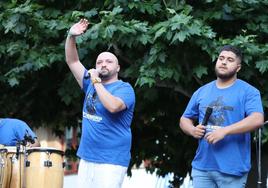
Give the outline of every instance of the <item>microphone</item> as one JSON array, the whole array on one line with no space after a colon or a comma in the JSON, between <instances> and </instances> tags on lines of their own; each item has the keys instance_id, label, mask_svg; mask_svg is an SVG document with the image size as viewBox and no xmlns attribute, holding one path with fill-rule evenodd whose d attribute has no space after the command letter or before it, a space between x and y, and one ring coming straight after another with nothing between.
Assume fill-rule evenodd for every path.
<instances>
[{"instance_id":1,"label":"microphone","mask_svg":"<svg viewBox=\"0 0 268 188\"><path fill-rule=\"evenodd\" d=\"M87 74L85 77L85 79L89 79L90 78L90 74L88 69ZM95 70L97 71L100 76L102 70L100 69L102 68L96 68Z\"/></svg>"},{"instance_id":2,"label":"microphone","mask_svg":"<svg viewBox=\"0 0 268 188\"><path fill-rule=\"evenodd\" d=\"M208 122L209 118L212 113L213 109L212 107L207 107L204 118L202 122L202 125L206 126Z\"/></svg>"}]
</instances>

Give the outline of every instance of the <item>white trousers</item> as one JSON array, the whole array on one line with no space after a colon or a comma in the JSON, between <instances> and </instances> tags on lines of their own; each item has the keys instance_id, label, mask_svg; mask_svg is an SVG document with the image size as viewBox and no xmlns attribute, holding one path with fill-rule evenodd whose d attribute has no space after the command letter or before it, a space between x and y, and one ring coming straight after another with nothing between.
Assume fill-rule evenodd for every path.
<instances>
[{"instance_id":1,"label":"white trousers","mask_svg":"<svg viewBox=\"0 0 268 188\"><path fill-rule=\"evenodd\" d=\"M76 188L121 188L123 181L127 171L127 167L122 166L118 165L107 164L95 163L89 162L81 159L79 164L78 175L78 180L77 178L78 187Z\"/></svg>"}]
</instances>

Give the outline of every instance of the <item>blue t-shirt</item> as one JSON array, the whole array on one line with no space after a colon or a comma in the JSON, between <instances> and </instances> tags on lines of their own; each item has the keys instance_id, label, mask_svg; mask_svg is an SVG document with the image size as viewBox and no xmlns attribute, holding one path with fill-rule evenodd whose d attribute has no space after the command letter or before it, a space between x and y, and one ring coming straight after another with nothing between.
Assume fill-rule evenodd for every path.
<instances>
[{"instance_id":1,"label":"blue t-shirt","mask_svg":"<svg viewBox=\"0 0 268 188\"><path fill-rule=\"evenodd\" d=\"M126 105L126 109L120 112L114 113L110 113L102 104L96 94L94 87L91 83L90 79L83 79L83 90L86 96L84 102L83 109L82 132L81 139L77 155L81 158L87 161L99 163L103 163L119 165L128 167L130 159L131 138L132 140L131 131L131 124L134 110L135 100L135 94L131 85L120 80L109 84L105 84L104 86L112 95L121 98Z\"/></svg>"},{"instance_id":2,"label":"blue t-shirt","mask_svg":"<svg viewBox=\"0 0 268 188\"><path fill-rule=\"evenodd\" d=\"M200 125L204 117L205 113L207 107L212 107L213 111L208 121L208 131L212 131L220 127L224 127L240 121L254 112L258 112L263 113L263 109L260 94L258 90L244 81L237 79L233 85L227 88L221 89L217 88L215 80L199 88L193 95L183 115L184 117L198 120ZM201 170L213 170L232 175L242 176L250 170L250 133L229 135L215 144L209 144L204 138L199 140L199 145L194 159L192 163L192 167Z\"/></svg>"},{"instance_id":3,"label":"blue t-shirt","mask_svg":"<svg viewBox=\"0 0 268 188\"><path fill-rule=\"evenodd\" d=\"M36 138L36 136L33 132L25 122L17 119L3 118L5 119L0 119L0 144L7 146L16 146L16 144L19 140L20 141L24 140L24 136L27 134L29 134L32 138Z\"/></svg>"}]
</instances>

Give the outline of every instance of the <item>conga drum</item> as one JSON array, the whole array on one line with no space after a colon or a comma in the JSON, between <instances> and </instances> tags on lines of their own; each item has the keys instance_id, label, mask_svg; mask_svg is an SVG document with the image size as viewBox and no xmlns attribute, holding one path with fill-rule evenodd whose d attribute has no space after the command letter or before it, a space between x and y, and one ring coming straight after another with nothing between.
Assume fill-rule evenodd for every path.
<instances>
[{"instance_id":1,"label":"conga drum","mask_svg":"<svg viewBox=\"0 0 268 188\"><path fill-rule=\"evenodd\" d=\"M3 186L6 188L22 188L23 184L24 166L24 154L23 149L20 149L17 153L17 148L15 147L5 147L6 151L7 149L6 160L6 164L4 169L4 173Z\"/></svg>"},{"instance_id":2,"label":"conga drum","mask_svg":"<svg viewBox=\"0 0 268 188\"><path fill-rule=\"evenodd\" d=\"M34 147L26 150L27 156L25 171L26 176L25 177L25 187L28 188L62 188L63 186L63 182L64 164L63 160L64 152L60 150L53 148Z\"/></svg>"},{"instance_id":3,"label":"conga drum","mask_svg":"<svg viewBox=\"0 0 268 188\"><path fill-rule=\"evenodd\" d=\"M7 161L6 156L7 158L7 149L4 148L0 146L1 147L0 150L0 188L5 188L6 181L7 177L6 179L6 174L5 170L6 172Z\"/></svg>"}]
</instances>

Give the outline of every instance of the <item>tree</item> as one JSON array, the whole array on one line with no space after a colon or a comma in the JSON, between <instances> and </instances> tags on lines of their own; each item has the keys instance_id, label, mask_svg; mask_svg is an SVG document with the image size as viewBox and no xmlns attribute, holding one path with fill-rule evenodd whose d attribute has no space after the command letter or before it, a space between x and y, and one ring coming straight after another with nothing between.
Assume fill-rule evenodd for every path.
<instances>
[{"instance_id":1,"label":"tree","mask_svg":"<svg viewBox=\"0 0 268 188\"><path fill-rule=\"evenodd\" d=\"M134 85L137 99L133 129L132 165L141 163L142 159L150 159L152 163L149 170L157 168L160 175L164 175L168 172L174 172L175 176L174 185L178 186L189 171L196 145L195 140L184 135L179 129L179 119L191 95L198 87L215 78L213 70L218 48L224 44L231 44L239 46L244 52L243 69L238 76L260 89L266 113L268 105L268 83L265 79L268 68L267 56L268 52L267 37L268 30L267 1L243 0L220 1L216 0L202 0L198 1L188 0L162 0L135 1L119 0L89 1L83 0L71 1L39 0L35 1L27 0L0 1L1 36L0 47L0 60L1 116L12 116L24 119L34 126L46 125L53 127L60 135L66 126L78 125L81 118L81 106L83 96L64 62L64 43L67 31L71 24L83 17L87 18L91 23L89 30L77 40L81 59L87 68L94 65L94 61L100 51L109 50L114 52L119 58L122 72L120 77ZM267 129L263 141L267 144Z\"/></svg>"}]
</instances>

